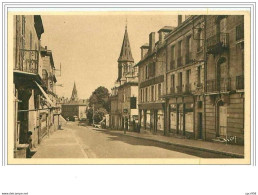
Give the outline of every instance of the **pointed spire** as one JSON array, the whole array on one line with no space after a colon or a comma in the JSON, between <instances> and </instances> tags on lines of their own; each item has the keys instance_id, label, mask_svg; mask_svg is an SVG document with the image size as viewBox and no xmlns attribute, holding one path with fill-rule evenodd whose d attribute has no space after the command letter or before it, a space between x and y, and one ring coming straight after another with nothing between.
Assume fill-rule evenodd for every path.
<instances>
[{"instance_id":1,"label":"pointed spire","mask_svg":"<svg viewBox=\"0 0 258 195\"><path fill-rule=\"evenodd\" d=\"M126 18L126 23L124 37L121 50L120 55L118 61L119 62L134 62L134 60L132 56L129 40L127 29L127 20Z\"/></svg>"},{"instance_id":2,"label":"pointed spire","mask_svg":"<svg viewBox=\"0 0 258 195\"><path fill-rule=\"evenodd\" d=\"M75 82L74 81L74 86L72 92L71 99L69 100L74 101L78 101L78 96Z\"/></svg>"}]
</instances>

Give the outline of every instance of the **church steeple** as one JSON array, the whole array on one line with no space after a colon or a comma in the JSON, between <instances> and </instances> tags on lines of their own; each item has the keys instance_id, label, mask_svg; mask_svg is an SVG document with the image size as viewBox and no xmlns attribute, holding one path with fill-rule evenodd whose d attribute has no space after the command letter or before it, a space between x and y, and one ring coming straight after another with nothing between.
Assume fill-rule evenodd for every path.
<instances>
[{"instance_id":1,"label":"church steeple","mask_svg":"<svg viewBox=\"0 0 258 195\"><path fill-rule=\"evenodd\" d=\"M121 82L120 81L123 76L127 74L127 70L128 72L132 66L132 65L134 62L134 61L131 50L130 45L127 29L127 23L126 21L125 31L122 46L119 58L118 59L118 77L117 81Z\"/></svg>"},{"instance_id":2,"label":"church steeple","mask_svg":"<svg viewBox=\"0 0 258 195\"><path fill-rule=\"evenodd\" d=\"M78 101L78 96L75 82L74 81L74 86L72 92L71 99L69 100L74 101Z\"/></svg>"},{"instance_id":3,"label":"church steeple","mask_svg":"<svg viewBox=\"0 0 258 195\"><path fill-rule=\"evenodd\" d=\"M132 56L130 45L127 29L127 25L126 23L124 37L121 50L120 55L118 61L119 62L134 62L134 60Z\"/></svg>"}]
</instances>

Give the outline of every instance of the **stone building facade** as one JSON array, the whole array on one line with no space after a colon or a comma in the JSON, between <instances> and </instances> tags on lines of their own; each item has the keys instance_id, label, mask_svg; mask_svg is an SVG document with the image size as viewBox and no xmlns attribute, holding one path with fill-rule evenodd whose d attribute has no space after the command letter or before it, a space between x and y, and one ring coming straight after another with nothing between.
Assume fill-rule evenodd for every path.
<instances>
[{"instance_id":1,"label":"stone building facade","mask_svg":"<svg viewBox=\"0 0 258 195\"><path fill-rule=\"evenodd\" d=\"M205 123L206 130L205 135L206 140L228 141L239 144L244 144L244 64L244 16L238 15L230 15L228 16L207 16L206 20L207 62L207 75L205 97L205 110L206 114Z\"/></svg>"},{"instance_id":2,"label":"stone building facade","mask_svg":"<svg viewBox=\"0 0 258 195\"><path fill-rule=\"evenodd\" d=\"M137 64L139 71L139 122L141 125L141 130L146 130L150 131L154 133L160 132L164 135L164 129L165 101L160 97L165 94L164 78L166 65L166 51L165 36L174 29L170 26L166 26L158 31L159 35L159 40L155 43L155 32L150 33L149 38L149 43L145 44L141 47L141 61Z\"/></svg>"},{"instance_id":3,"label":"stone building facade","mask_svg":"<svg viewBox=\"0 0 258 195\"><path fill-rule=\"evenodd\" d=\"M150 130L155 133L159 130L157 126L160 113L164 112L164 134L170 136L175 136L236 144L244 144L244 17L240 15L234 15L226 16L216 15L180 16L179 14L177 27L173 28L163 37L161 33L162 29L159 32L159 41L153 44L154 36L152 32L149 36L149 44L146 44L141 47L141 54L142 58L137 65L139 68L139 115L142 129ZM158 117L154 112L158 113Z\"/></svg>"},{"instance_id":4,"label":"stone building facade","mask_svg":"<svg viewBox=\"0 0 258 195\"><path fill-rule=\"evenodd\" d=\"M14 43L13 48L13 77L14 111L14 158L29 157L31 153L28 151L33 151L41 141L45 135L49 134L49 129L51 128L50 121L53 120L49 118L50 114L50 110L55 110L55 105L51 99L47 91L47 87L44 85L43 76L43 67L44 65L41 53L41 46L40 42L42 33L44 33L44 28L40 15L16 15L13 19L13 27L14 31L13 36Z\"/></svg>"},{"instance_id":5,"label":"stone building facade","mask_svg":"<svg viewBox=\"0 0 258 195\"><path fill-rule=\"evenodd\" d=\"M202 125L197 123L202 120L197 118L201 116L203 112L201 108L201 101L203 92L204 72L204 65L203 58L204 60L203 39L203 16L194 16L188 17L184 22L182 22L179 15L178 21L178 25L166 38L167 61L166 74L166 94L164 97L166 101L166 134L173 134L195 138L201 138L202 136Z\"/></svg>"}]
</instances>

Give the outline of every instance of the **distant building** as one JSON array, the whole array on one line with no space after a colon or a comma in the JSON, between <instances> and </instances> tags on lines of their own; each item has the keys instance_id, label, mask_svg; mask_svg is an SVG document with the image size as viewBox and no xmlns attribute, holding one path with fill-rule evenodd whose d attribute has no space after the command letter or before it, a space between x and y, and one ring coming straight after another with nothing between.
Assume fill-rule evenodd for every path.
<instances>
[{"instance_id":1,"label":"distant building","mask_svg":"<svg viewBox=\"0 0 258 195\"><path fill-rule=\"evenodd\" d=\"M63 117L67 120L84 120L87 118L86 113L87 108L89 103L87 99L79 99L78 96L75 82L74 85L71 97L69 102L68 100L68 102L64 99L61 100L65 103L61 103L62 108L61 109L61 113Z\"/></svg>"},{"instance_id":2,"label":"distant building","mask_svg":"<svg viewBox=\"0 0 258 195\"><path fill-rule=\"evenodd\" d=\"M138 68L134 66L134 61L131 50L130 45L127 29L126 27L120 55L118 59L118 77L113 88L112 87L110 100L111 102L110 122L110 127L116 129L134 130L133 123L138 120Z\"/></svg>"}]
</instances>

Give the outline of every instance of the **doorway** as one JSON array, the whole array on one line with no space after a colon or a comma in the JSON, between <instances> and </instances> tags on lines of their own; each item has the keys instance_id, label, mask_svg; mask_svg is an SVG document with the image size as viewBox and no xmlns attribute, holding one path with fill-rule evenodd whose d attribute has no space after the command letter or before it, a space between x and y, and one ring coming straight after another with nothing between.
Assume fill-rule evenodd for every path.
<instances>
[{"instance_id":1,"label":"doorway","mask_svg":"<svg viewBox=\"0 0 258 195\"><path fill-rule=\"evenodd\" d=\"M198 139L202 139L202 114L200 111L198 114L198 128L197 126L198 130Z\"/></svg>"},{"instance_id":2,"label":"doorway","mask_svg":"<svg viewBox=\"0 0 258 195\"><path fill-rule=\"evenodd\" d=\"M219 126L218 124L219 132L218 130L219 134L219 137L226 137L227 135L227 107L225 106L219 106Z\"/></svg>"}]
</instances>

